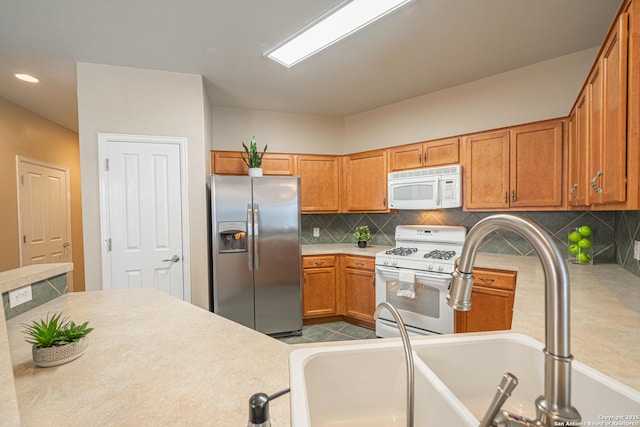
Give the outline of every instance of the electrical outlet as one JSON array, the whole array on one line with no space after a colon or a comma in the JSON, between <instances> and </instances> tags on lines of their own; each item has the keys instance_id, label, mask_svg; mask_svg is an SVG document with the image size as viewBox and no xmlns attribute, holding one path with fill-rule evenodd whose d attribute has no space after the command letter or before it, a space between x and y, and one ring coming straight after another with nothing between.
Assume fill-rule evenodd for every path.
<instances>
[{"instance_id":1,"label":"electrical outlet","mask_svg":"<svg viewBox=\"0 0 640 427\"><path fill-rule=\"evenodd\" d=\"M32 300L32 289L31 285L23 287L9 292L9 307L12 308Z\"/></svg>"},{"instance_id":2,"label":"electrical outlet","mask_svg":"<svg viewBox=\"0 0 640 427\"><path fill-rule=\"evenodd\" d=\"M634 255L634 259L639 260L640 260L640 240L634 240L633 245Z\"/></svg>"},{"instance_id":3,"label":"electrical outlet","mask_svg":"<svg viewBox=\"0 0 640 427\"><path fill-rule=\"evenodd\" d=\"M320 229L318 227L314 227L313 230L313 237L319 237L320 233Z\"/></svg>"}]
</instances>

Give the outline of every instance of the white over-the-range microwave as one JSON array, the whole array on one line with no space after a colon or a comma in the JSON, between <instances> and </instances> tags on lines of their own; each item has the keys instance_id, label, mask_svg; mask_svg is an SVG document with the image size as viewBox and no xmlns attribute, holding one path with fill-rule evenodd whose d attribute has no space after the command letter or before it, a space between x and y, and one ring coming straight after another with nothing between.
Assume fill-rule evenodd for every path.
<instances>
[{"instance_id":1,"label":"white over-the-range microwave","mask_svg":"<svg viewBox=\"0 0 640 427\"><path fill-rule=\"evenodd\" d=\"M412 209L425 210L460 207L462 203L461 178L461 165L457 165L429 168L388 173L388 192L389 208L394 209Z\"/></svg>"}]
</instances>

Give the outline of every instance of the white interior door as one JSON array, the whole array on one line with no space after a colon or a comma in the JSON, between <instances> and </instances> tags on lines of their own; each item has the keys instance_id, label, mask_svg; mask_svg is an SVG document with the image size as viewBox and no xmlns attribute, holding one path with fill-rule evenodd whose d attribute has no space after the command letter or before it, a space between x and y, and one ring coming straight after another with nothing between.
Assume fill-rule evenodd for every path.
<instances>
[{"instance_id":1,"label":"white interior door","mask_svg":"<svg viewBox=\"0 0 640 427\"><path fill-rule=\"evenodd\" d=\"M105 239L103 263L104 289L151 287L188 301L191 297L185 278L184 246L183 232L186 233L183 220L185 204L182 167L182 148L179 142L164 138L123 136L117 137L101 136L101 150L105 155L105 165L103 190L103 232Z\"/></svg>"},{"instance_id":2,"label":"white interior door","mask_svg":"<svg viewBox=\"0 0 640 427\"><path fill-rule=\"evenodd\" d=\"M17 156L17 167L18 194L21 261L22 266L43 263L68 262L72 260L70 222L70 203L68 181L68 169Z\"/></svg>"}]
</instances>

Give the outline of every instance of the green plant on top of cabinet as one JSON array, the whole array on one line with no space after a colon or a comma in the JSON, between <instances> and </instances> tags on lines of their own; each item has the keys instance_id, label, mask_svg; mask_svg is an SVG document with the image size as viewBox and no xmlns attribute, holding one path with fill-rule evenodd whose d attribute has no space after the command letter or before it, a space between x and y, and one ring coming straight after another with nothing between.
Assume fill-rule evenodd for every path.
<instances>
[{"instance_id":1,"label":"green plant on top of cabinet","mask_svg":"<svg viewBox=\"0 0 640 427\"><path fill-rule=\"evenodd\" d=\"M444 139L394 147L388 149L389 155L389 171L395 171L452 164L459 163L459 138Z\"/></svg>"},{"instance_id":2,"label":"green plant on top of cabinet","mask_svg":"<svg viewBox=\"0 0 640 427\"><path fill-rule=\"evenodd\" d=\"M465 176L465 209L472 210L532 209L541 210L558 209L563 207L563 192L562 188L564 168L563 159L564 143L562 119L513 127L505 130L471 135L464 138L464 153L463 172Z\"/></svg>"},{"instance_id":3,"label":"green plant on top of cabinet","mask_svg":"<svg viewBox=\"0 0 640 427\"><path fill-rule=\"evenodd\" d=\"M248 175L248 166L244 163L242 151L211 151L211 173L222 175ZM295 175L295 155L283 153L265 153L261 163L264 175L271 176L291 176Z\"/></svg>"}]
</instances>

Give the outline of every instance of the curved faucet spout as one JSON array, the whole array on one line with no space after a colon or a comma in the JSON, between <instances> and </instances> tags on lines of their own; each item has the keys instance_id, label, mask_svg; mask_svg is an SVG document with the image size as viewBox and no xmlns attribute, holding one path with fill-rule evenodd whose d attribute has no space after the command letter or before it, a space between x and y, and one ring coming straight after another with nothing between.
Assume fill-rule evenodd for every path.
<instances>
[{"instance_id":1,"label":"curved faucet spout","mask_svg":"<svg viewBox=\"0 0 640 427\"><path fill-rule=\"evenodd\" d=\"M453 274L451 289L446 302L456 310L466 311L471 309L471 293L473 282L472 272L477 249L486 236L495 230L504 229L514 232L521 236L531 244L541 262L545 279L545 394L536 400L538 420L543 425L554 425L554 421L580 421L580 415L571 405L571 370L569 300L569 276L567 266L561 253L548 234L531 222L512 215L498 214L486 218L480 221L468 232L457 267Z\"/></svg>"}]
</instances>

